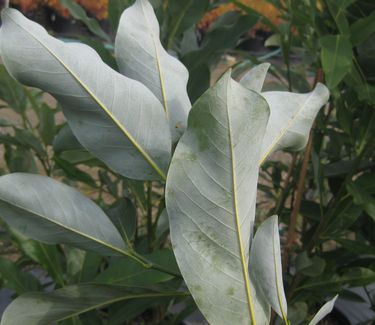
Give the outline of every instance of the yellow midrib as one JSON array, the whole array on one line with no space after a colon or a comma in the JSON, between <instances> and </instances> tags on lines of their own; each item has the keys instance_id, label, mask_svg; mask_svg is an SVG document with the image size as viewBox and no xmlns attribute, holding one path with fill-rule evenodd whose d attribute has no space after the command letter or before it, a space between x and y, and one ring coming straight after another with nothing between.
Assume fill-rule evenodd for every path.
<instances>
[{"instance_id":1,"label":"yellow midrib","mask_svg":"<svg viewBox=\"0 0 375 325\"><path fill-rule=\"evenodd\" d=\"M17 22L7 13L7 16L18 26L22 29L29 34L57 60L63 67L82 87L92 98L98 105L110 118L115 124L129 140L141 155L157 173L163 180L166 180L166 175L158 166L153 160L136 141L133 137L118 120L114 117L110 111L95 95L83 82L63 61L45 44L41 41L31 32L26 29L21 25Z\"/></svg>"},{"instance_id":2,"label":"yellow midrib","mask_svg":"<svg viewBox=\"0 0 375 325\"><path fill-rule=\"evenodd\" d=\"M160 57L155 38L154 32L152 31L151 24L148 17L144 7L143 0L141 0L141 8L146 20L148 29L150 33L154 48L155 56L156 63L159 77L161 92L163 103L164 110L169 121L169 112L166 93L165 86L164 75L162 70Z\"/></svg>"},{"instance_id":3,"label":"yellow midrib","mask_svg":"<svg viewBox=\"0 0 375 325\"><path fill-rule=\"evenodd\" d=\"M271 144L264 155L263 155L259 161L259 166L263 164L263 163L268 157L273 150L285 134L289 130L305 107L307 102L309 101L314 92L314 89L313 91L308 98L301 106L300 108L292 117L285 128L281 130L281 131Z\"/></svg>"},{"instance_id":4,"label":"yellow midrib","mask_svg":"<svg viewBox=\"0 0 375 325\"><path fill-rule=\"evenodd\" d=\"M251 294L250 281L243 245L240 226L238 209L237 204L237 198L236 189L237 187L236 182L235 163L235 159L234 150L231 131L231 126L229 110L228 105L226 108L227 113L229 142L231 158L232 185L233 189L233 204L237 235L241 261L242 270L246 289L246 294L248 302L249 312L251 320L252 325L256 325L256 320L255 316L253 303ZM230 83L231 81L229 78L227 87L229 88L231 87ZM227 88L227 97L230 92ZM228 97L227 100L228 103Z\"/></svg>"},{"instance_id":5,"label":"yellow midrib","mask_svg":"<svg viewBox=\"0 0 375 325\"><path fill-rule=\"evenodd\" d=\"M129 256L130 255L127 251L123 250L122 249L111 245L98 239L87 234L81 232L74 228L71 228L53 219L51 219L47 217L29 209L23 206L21 206L13 202L9 202L5 200L0 198L0 200L28 213L40 217L40 218L49 222L64 229L74 233L84 238L91 240L104 246L118 253Z\"/></svg>"}]
</instances>

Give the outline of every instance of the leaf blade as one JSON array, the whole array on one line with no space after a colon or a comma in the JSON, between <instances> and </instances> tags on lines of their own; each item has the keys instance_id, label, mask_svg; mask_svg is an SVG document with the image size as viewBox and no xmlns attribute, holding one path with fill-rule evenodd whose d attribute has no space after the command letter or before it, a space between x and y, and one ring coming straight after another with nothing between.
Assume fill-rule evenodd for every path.
<instances>
[{"instance_id":1,"label":"leaf blade","mask_svg":"<svg viewBox=\"0 0 375 325\"><path fill-rule=\"evenodd\" d=\"M160 104L152 93L144 86L119 74L104 64L98 55L86 45L70 43L66 44L49 36L41 26L30 21L13 8L2 11L3 23L1 30L2 41L1 46L3 59L7 68L16 79L30 86L41 88L55 96L62 104L64 113L73 131L81 143L90 151L118 172L125 176L138 179L165 179L165 174L169 164L171 146L170 135L166 126L167 122ZM144 128L149 132L138 132Z\"/></svg>"},{"instance_id":2,"label":"leaf blade","mask_svg":"<svg viewBox=\"0 0 375 325\"><path fill-rule=\"evenodd\" d=\"M115 51L120 70L124 75L141 82L150 89L163 105L165 112L169 119L173 142L177 141L186 128L187 116L191 106L187 93L188 72L181 62L167 53L163 47L159 39L159 25L152 7L147 0L137 0L134 5L125 10L121 17L115 44Z\"/></svg>"},{"instance_id":3,"label":"leaf blade","mask_svg":"<svg viewBox=\"0 0 375 325\"><path fill-rule=\"evenodd\" d=\"M271 306L287 325L287 303L283 285L281 259L280 240L279 236L277 216L272 216L262 223L260 227L257 231L253 240L250 253L250 267L263 294L267 299Z\"/></svg>"},{"instance_id":4,"label":"leaf blade","mask_svg":"<svg viewBox=\"0 0 375 325\"><path fill-rule=\"evenodd\" d=\"M50 293L27 293L14 300L8 307L4 313L1 321L1 325L17 325L22 324L37 325L48 324L63 320L109 304L130 299L166 297L183 296L187 294L183 292L159 292L135 291L128 288L122 288L115 286L103 285L85 284L83 285L75 285L66 287Z\"/></svg>"},{"instance_id":5,"label":"leaf blade","mask_svg":"<svg viewBox=\"0 0 375 325\"><path fill-rule=\"evenodd\" d=\"M262 93L270 107L271 114L262 146L261 158L258 164L262 164L272 152L282 149L296 150L300 150L304 148L308 140L309 133L315 118L320 109L328 101L329 95L328 89L322 84L318 83L316 87L312 92L305 94L300 94L275 91Z\"/></svg>"},{"instance_id":6,"label":"leaf blade","mask_svg":"<svg viewBox=\"0 0 375 325\"><path fill-rule=\"evenodd\" d=\"M80 248L93 251L107 255L127 254L127 249L115 227L101 209L90 200L74 189L47 177L29 174L16 173L0 177L0 205L1 216L11 227L32 238L50 244L62 243L71 244Z\"/></svg>"},{"instance_id":7,"label":"leaf blade","mask_svg":"<svg viewBox=\"0 0 375 325\"><path fill-rule=\"evenodd\" d=\"M337 298L338 298L338 295L337 295L329 301L324 304L317 313L311 321L310 321L309 325L315 325L332 311Z\"/></svg>"},{"instance_id":8,"label":"leaf blade","mask_svg":"<svg viewBox=\"0 0 375 325\"><path fill-rule=\"evenodd\" d=\"M260 155L257 146L248 147L249 139L254 143L261 142L268 115L267 103L257 94L244 88L230 78L230 74L226 73L219 82L196 102L189 116L188 128L177 146L168 175L166 194L167 211L170 219L171 237L177 261L183 276L198 306L211 324L227 324L231 322L238 324L247 324L254 322L255 317L262 319L260 323L265 322L268 316L266 310L255 297L254 288L249 278L247 267L249 242L254 215L255 187L258 171L257 164L251 162ZM232 309L227 309L228 304Z\"/></svg>"},{"instance_id":9,"label":"leaf blade","mask_svg":"<svg viewBox=\"0 0 375 325\"><path fill-rule=\"evenodd\" d=\"M268 63L263 63L256 66L247 72L240 80L240 84L242 85L248 89L253 90L260 93L262 89L270 64Z\"/></svg>"}]
</instances>

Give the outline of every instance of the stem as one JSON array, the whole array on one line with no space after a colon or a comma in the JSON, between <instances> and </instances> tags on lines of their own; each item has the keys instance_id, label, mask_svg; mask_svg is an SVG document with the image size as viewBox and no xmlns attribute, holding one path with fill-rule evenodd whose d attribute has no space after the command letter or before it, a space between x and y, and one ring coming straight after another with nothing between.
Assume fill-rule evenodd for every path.
<instances>
[{"instance_id":1,"label":"stem","mask_svg":"<svg viewBox=\"0 0 375 325\"><path fill-rule=\"evenodd\" d=\"M297 220L301 205L302 198L304 193L304 188L307 171L312 149L313 132L313 128L312 128L306 149L298 182L297 187L297 191L296 198L291 215L290 222L288 230L287 239L287 243L284 251L284 255L283 262L284 270L288 270L289 254L291 249L295 241L296 233L296 228Z\"/></svg>"},{"instance_id":2,"label":"stem","mask_svg":"<svg viewBox=\"0 0 375 325\"><path fill-rule=\"evenodd\" d=\"M292 156L292 160L290 166L289 166L287 175L285 179L283 188L281 193L275 206L274 212L272 214L280 215L285 203L286 198L287 199L290 189L291 182L292 176L296 163L297 158L297 154L293 152Z\"/></svg>"},{"instance_id":3,"label":"stem","mask_svg":"<svg viewBox=\"0 0 375 325\"><path fill-rule=\"evenodd\" d=\"M9 8L9 0L5 0L4 4L4 8Z\"/></svg>"},{"instance_id":4,"label":"stem","mask_svg":"<svg viewBox=\"0 0 375 325\"><path fill-rule=\"evenodd\" d=\"M152 242L153 238L153 232L152 213L152 207L153 209L152 200L152 182L150 181L148 182L147 183L147 235L149 251L151 251Z\"/></svg>"}]
</instances>

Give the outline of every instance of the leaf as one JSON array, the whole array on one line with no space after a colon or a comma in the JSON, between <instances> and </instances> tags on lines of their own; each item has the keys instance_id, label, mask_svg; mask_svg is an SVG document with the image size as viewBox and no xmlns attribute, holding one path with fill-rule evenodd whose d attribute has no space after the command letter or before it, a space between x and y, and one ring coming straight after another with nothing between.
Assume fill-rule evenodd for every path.
<instances>
[{"instance_id":1,"label":"leaf","mask_svg":"<svg viewBox=\"0 0 375 325\"><path fill-rule=\"evenodd\" d=\"M85 150L74 135L69 125L67 124L61 128L55 137L53 143L53 147L55 152L57 153L61 153L62 151L71 150Z\"/></svg>"},{"instance_id":2,"label":"leaf","mask_svg":"<svg viewBox=\"0 0 375 325\"><path fill-rule=\"evenodd\" d=\"M33 149L38 155L42 157L46 156L46 153L41 143L37 137L30 131L26 129L15 129L15 137L18 142L27 149Z\"/></svg>"},{"instance_id":3,"label":"leaf","mask_svg":"<svg viewBox=\"0 0 375 325\"><path fill-rule=\"evenodd\" d=\"M332 311L333 308L336 300L338 297L338 295L335 296L335 297L323 305L318 312L310 322L309 325L315 325Z\"/></svg>"},{"instance_id":4,"label":"leaf","mask_svg":"<svg viewBox=\"0 0 375 325\"><path fill-rule=\"evenodd\" d=\"M210 84L210 74L209 65L222 56L226 51L235 47L243 34L247 32L258 22L258 15L243 15L237 12L232 11L221 16L217 20L206 34L200 49L186 54L182 59L183 62L188 69L190 75L188 87L190 97L193 102L201 96L206 91Z\"/></svg>"},{"instance_id":5,"label":"leaf","mask_svg":"<svg viewBox=\"0 0 375 325\"><path fill-rule=\"evenodd\" d=\"M111 41L110 37L106 34L100 26L97 20L93 18L88 17L84 9L77 3L71 0L60 0L61 5L66 8L73 17L74 18L84 23L93 34L98 36L104 40L109 41Z\"/></svg>"},{"instance_id":6,"label":"leaf","mask_svg":"<svg viewBox=\"0 0 375 325\"><path fill-rule=\"evenodd\" d=\"M115 53L121 73L131 78L139 81L149 88L159 100L163 104L164 110L169 120L173 143L177 141L184 131L186 127L188 113L191 107L186 88L188 80L188 72L184 65L175 58L168 54L162 46L159 37L159 25L153 9L148 0L137 0L134 5L125 10L121 18L115 44Z\"/></svg>"},{"instance_id":7,"label":"leaf","mask_svg":"<svg viewBox=\"0 0 375 325\"><path fill-rule=\"evenodd\" d=\"M189 28L195 25L203 16L207 9L209 4L209 0L202 0L198 1L190 0L186 1L174 0L170 0L168 3L168 13L171 20L170 25L168 36L167 47L172 49L173 42L176 36L180 35Z\"/></svg>"},{"instance_id":8,"label":"leaf","mask_svg":"<svg viewBox=\"0 0 375 325\"><path fill-rule=\"evenodd\" d=\"M363 208L370 217L375 221L375 198L363 188L357 185L357 184L353 182L349 182L346 184L346 188L349 193L353 198L354 203L363 207Z\"/></svg>"},{"instance_id":9,"label":"leaf","mask_svg":"<svg viewBox=\"0 0 375 325\"><path fill-rule=\"evenodd\" d=\"M172 297L153 298L136 299L126 302L122 306L118 306L114 305L113 308L110 308L108 314L108 325L121 325L125 324L140 315L144 312L149 309L153 309L156 307L163 305L168 305ZM172 302L175 303L175 301Z\"/></svg>"},{"instance_id":10,"label":"leaf","mask_svg":"<svg viewBox=\"0 0 375 325\"><path fill-rule=\"evenodd\" d=\"M50 293L28 293L19 297L13 301L5 311L1 321L1 325L18 325L22 324L35 325L46 325L72 317L88 311L93 310L117 302L131 299L185 296L186 292L149 292L140 290L136 291L131 289L105 285L84 284L86 285L80 285L68 286Z\"/></svg>"},{"instance_id":11,"label":"leaf","mask_svg":"<svg viewBox=\"0 0 375 325\"><path fill-rule=\"evenodd\" d=\"M56 164L56 167L58 167L62 169L69 179L70 179L82 182L94 188L96 187L96 184L94 179L87 173L74 166L74 165L67 161L57 156L54 156L53 159Z\"/></svg>"},{"instance_id":12,"label":"leaf","mask_svg":"<svg viewBox=\"0 0 375 325\"><path fill-rule=\"evenodd\" d=\"M14 148L10 146L6 145L5 155L5 159L8 168L10 172L21 172L38 173L37 166L35 160L35 154L28 150L23 147L18 147Z\"/></svg>"},{"instance_id":13,"label":"leaf","mask_svg":"<svg viewBox=\"0 0 375 325\"><path fill-rule=\"evenodd\" d=\"M51 93L62 105L64 113L75 135L83 146L109 166L124 176L137 179L164 179L170 157L171 143L166 119L161 105L152 93L144 86L119 74L104 64L96 53L86 45L73 43L66 44L48 35L42 27L26 18L15 9L7 9L2 12L3 24L0 35L2 39L1 46L2 58L7 68L15 78L29 86L37 87Z\"/></svg>"},{"instance_id":14,"label":"leaf","mask_svg":"<svg viewBox=\"0 0 375 325\"><path fill-rule=\"evenodd\" d=\"M32 274L28 272L24 272L17 267L15 263L0 257L0 278L5 281L5 286L13 290L18 294L20 294L31 291L36 291L40 290L40 283Z\"/></svg>"},{"instance_id":15,"label":"leaf","mask_svg":"<svg viewBox=\"0 0 375 325\"><path fill-rule=\"evenodd\" d=\"M350 31L351 41L353 45L353 46L357 46L363 42L371 36L371 34L375 33L375 12L372 12L369 16L356 20L350 27Z\"/></svg>"},{"instance_id":16,"label":"leaf","mask_svg":"<svg viewBox=\"0 0 375 325\"><path fill-rule=\"evenodd\" d=\"M270 64L268 63L263 63L256 66L250 70L241 78L240 83L245 87L248 89L253 90L260 93L262 89Z\"/></svg>"},{"instance_id":17,"label":"leaf","mask_svg":"<svg viewBox=\"0 0 375 325\"><path fill-rule=\"evenodd\" d=\"M21 114L26 110L27 98L22 85L20 84L11 77L4 66L5 65L0 65L0 99L6 102L8 106L18 113Z\"/></svg>"},{"instance_id":18,"label":"leaf","mask_svg":"<svg viewBox=\"0 0 375 325\"><path fill-rule=\"evenodd\" d=\"M112 0L108 2L108 19L113 31L117 32L118 27L121 15L126 8L130 6L130 4L134 1L130 0Z\"/></svg>"},{"instance_id":19,"label":"leaf","mask_svg":"<svg viewBox=\"0 0 375 325\"><path fill-rule=\"evenodd\" d=\"M284 290L282 272L280 242L277 216L272 216L262 223L256 233L251 246L250 255L250 271L254 279L254 283L257 284L270 305L280 317L284 320L285 324L288 324L287 313L287 303Z\"/></svg>"},{"instance_id":20,"label":"leaf","mask_svg":"<svg viewBox=\"0 0 375 325\"><path fill-rule=\"evenodd\" d=\"M154 284L171 280L174 277L166 273L151 269L147 269L129 258L120 258L113 260L109 267L98 275L93 282L97 283L128 286L148 286ZM145 256L147 258L165 266L166 268L178 273L178 269L176 265L175 259L172 251L168 249L163 249L165 250L156 251L149 255Z\"/></svg>"},{"instance_id":21,"label":"leaf","mask_svg":"<svg viewBox=\"0 0 375 325\"><path fill-rule=\"evenodd\" d=\"M62 262L58 247L51 245L47 245L33 240L26 237L13 229L11 229L12 236L15 237L17 243L20 247L22 251L27 257L41 265L42 268L47 271L49 275L58 285L63 286L65 282L62 267Z\"/></svg>"},{"instance_id":22,"label":"leaf","mask_svg":"<svg viewBox=\"0 0 375 325\"><path fill-rule=\"evenodd\" d=\"M39 118L39 122L38 129L41 137L44 142L44 143L49 145L52 144L53 139L56 132L55 119L55 114L53 110L45 104L39 106L37 112Z\"/></svg>"},{"instance_id":23,"label":"leaf","mask_svg":"<svg viewBox=\"0 0 375 325\"><path fill-rule=\"evenodd\" d=\"M120 233L125 242L130 243L133 239L135 235L137 224L137 216L136 209L131 200L127 198L123 198L116 203L116 205L107 210L107 214Z\"/></svg>"},{"instance_id":24,"label":"leaf","mask_svg":"<svg viewBox=\"0 0 375 325\"><path fill-rule=\"evenodd\" d=\"M79 40L81 41L95 50L100 56L104 63L105 63L113 69L117 71L118 71L118 68L117 63L114 56L112 45L110 46L112 47L107 47L103 42L93 38L80 35Z\"/></svg>"},{"instance_id":25,"label":"leaf","mask_svg":"<svg viewBox=\"0 0 375 325\"><path fill-rule=\"evenodd\" d=\"M300 94L287 92L273 91L261 93L266 100L270 108L270 116L262 146L260 164L262 164L271 153L277 150L286 149L296 151L304 148L308 140L309 133L315 118L321 107L325 105L329 97L329 90L322 84L318 83L316 87L312 92L305 94Z\"/></svg>"},{"instance_id":26,"label":"leaf","mask_svg":"<svg viewBox=\"0 0 375 325\"><path fill-rule=\"evenodd\" d=\"M321 57L323 70L325 74L325 79L327 83L328 88L331 89L337 86L343 79L350 70L352 65L352 56L353 58L352 47L349 37L342 35L326 35L320 39L321 46L322 48L321 53Z\"/></svg>"},{"instance_id":27,"label":"leaf","mask_svg":"<svg viewBox=\"0 0 375 325\"><path fill-rule=\"evenodd\" d=\"M0 119L0 127L6 127L13 126L17 126L17 123L6 119Z\"/></svg>"},{"instance_id":28,"label":"leaf","mask_svg":"<svg viewBox=\"0 0 375 325\"><path fill-rule=\"evenodd\" d=\"M256 184L258 175L259 144L261 143L268 117L268 107L264 99L256 93L246 89L230 78L229 71L196 102L189 116L188 128L178 144L169 171L166 192L166 207L170 219L171 237L175 255L183 277L198 306L210 324L253 324L256 317L260 324L267 323L269 308L260 301L250 280L248 272L248 260L249 242L255 215Z\"/></svg>"},{"instance_id":29,"label":"leaf","mask_svg":"<svg viewBox=\"0 0 375 325\"><path fill-rule=\"evenodd\" d=\"M0 177L0 215L9 225L29 237L49 244L62 243L70 244L76 247L106 255L127 254L126 247L119 233L101 209L90 200L73 188L47 177L29 174L16 173Z\"/></svg>"},{"instance_id":30,"label":"leaf","mask_svg":"<svg viewBox=\"0 0 375 325\"><path fill-rule=\"evenodd\" d=\"M290 324L294 325L298 325L302 323L303 323L304 319L306 319L308 308L307 304L304 302L297 302L293 305L288 307L288 312L289 320Z\"/></svg>"}]
</instances>

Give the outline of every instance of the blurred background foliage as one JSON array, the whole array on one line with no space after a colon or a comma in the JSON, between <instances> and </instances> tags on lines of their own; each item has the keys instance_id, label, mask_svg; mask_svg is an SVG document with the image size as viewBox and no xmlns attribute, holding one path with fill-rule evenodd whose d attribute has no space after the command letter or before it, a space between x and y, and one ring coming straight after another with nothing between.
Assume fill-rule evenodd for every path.
<instances>
[{"instance_id":1,"label":"blurred background foliage","mask_svg":"<svg viewBox=\"0 0 375 325\"><path fill-rule=\"evenodd\" d=\"M264 62L273 63L263 90L287 90L297 92L309 92L317 82L324 82L331 91L330 103L319 113L304 152L276 154L262 166L259 188L258 221L277 213L281 221L285 286L290 304L290 317L293 324L303 324L324 300L339 292L343 308L337 308L328 321L332 324L372 324L375 308L375 174L374 150L375 140L375 3L371 0L270 0L266 1L152 0L161 26L161 38L165 47L185 64L190 74L188 90L192 103L230 66L236 79L254 65ZM147 253L161 264L175 265L168 237L168 221L163 213L162 186L139 182L119 177L85 150L76 139L65 122L58 104L48 95L38 90L21 86L8 75L4 67L0 66L0 174L20 171L45 174L74 185L101 205L124 235L139 252ZM108 259L65 246L41 245L1 225L1 240L0 279L12 297L28 291L42 290L74 283L100 281L134 286L161 285L178 288L180 280L153 270L142 271L128 259ZM45 26L50 32L67 41L78 40L95 48L107 64L117 69L113 54L113 42L121 12L134 1L128 0L91 1L87 0L12 0L11 4ZM119 303L102 310L86 314L61 324L179 324L196 310L192 298L185 298L181 308L172 308L179 300L164 298L157 300L148 299ZM356 306L367 306L359 312Z\"/></svg>"}]
</instances>

